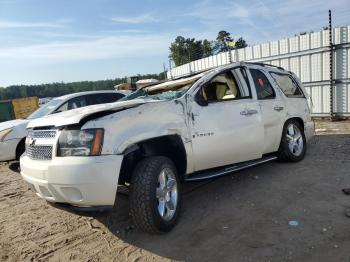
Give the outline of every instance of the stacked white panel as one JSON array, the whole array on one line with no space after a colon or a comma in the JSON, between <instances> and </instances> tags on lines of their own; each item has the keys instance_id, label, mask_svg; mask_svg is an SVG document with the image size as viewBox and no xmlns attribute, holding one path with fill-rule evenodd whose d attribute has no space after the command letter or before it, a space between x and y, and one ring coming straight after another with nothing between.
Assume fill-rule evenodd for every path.
<instances>
[{"instance_id":1,"label":"stacked white panel","mask_svg":"<svg viewBox=\"0 0 350 262\"><path fill-rule=\"evenodd\" d=\"M289 53L289 48L288 39L281 39L280 41L279 39L280 54L285 54Z\"/></svg>"},{"instance_id":2,"label":"stacked white panel","mask_svg":"<svg viewBox=\"0 0 350 262\"><path fill-rule=\"evenodd\" d=\"M300 78L302 82L309 82L311 81L310 76L310 57L309 55L305 55L300 57Z\"/></svg>"},{"instance_id":3,"label":"stacked white panel","mask_svg":"<svg viewBox=\"0 0 350 262\"><path fill-rule=\"evenodd\" d=\"M350 48L347 48L347 78L350 78Z\"/></svg>"},{"instance_id":4,"label":"stacked white panel","mask_svg":"<svg viewBox=\"0 0 350 262\"><path fill-rule=\"evenodd\" d=\"M321 32L315 32L310 34L311 44L311 49L320 48L322 46L321 43L321 38L322 40L321 35L322 37Z\"/></svg>"},{"instance_id":5,"label":"stacked white panel","mask_svg":"<svg viewBox=\"0 0 350 262\"><path fill-rule=\"evenodd\" d=\"M252 60L253 58L253 48L250 46L245 48L246 52L245 56L246 60Z\"/></svg>"},{"instance_id":6,"label":"stacked white panel","mask_svg":"<svg viewBox=\"0 0 350 262\"><path fill-rule=\"evenodd\" d=\"M300 79L300 72L299 61L299 57L293 57L291 58L290 59L290 71L294 72Z\"/></svg>"},{"instance_id":7,"label":"stacked white panel","mask_svg":"<svg viewBox=\"0 0 350 262\"><path fill-rule=\"evenodd\" d=\"M343 112L347 112L348 104L348 91L347 89L348 85L346 84L336 84L334 90L334 112L338 114L340 114Z\"/></svg>"},{"instance_id":8,"label":"stacked white panel","mask_svg":"<svg viewBox=\"0 0 350 262\"><path fill-rule=\"evenodd\" d=\"M322 33L322 46L327 47L329 46L329 31L327 30L323 30Z\"/></svg>"},{"instance_id":9,"label":"stacked white panel","mask_svg":"<svg viewBox=\"0 0 350 262\"><path fill-rule=\"evenodd\" d=\"M322 80L329 80L330 72L330 56L329 52L323 52L322 55Z\"/></svg>"},{"instance_id":10,"label":"stacked white panel","mask_svg":"<svg viewBox=\"0 0 350 262\"><path fill-rule=\"evenodd\" d=\"M349 88L350 90L350 84L347 84L347 97L346 95L347 101L347 111L345 112L350 112L350 101L349 103L350 99L350 93Z\"/></svg>"},{"instance_id":11,"label":"stacked white panel","mask_svg":"<svg viewBox=\"0 0 350 262\"><path fill-rule=\"evenodd\" d=\"M242 48L237 50L238 51L239 61L243 61L246 60L245 53L246 48Z\"/></svg>"},{"instance_id":12,"label":"stacked white panel","mask_svg":"<svg viewBox=\"0 0 350 262\"><path fill-rule=\"evenodd\" d=\"M300 51L302 51L310 49L310 34L304 34L306 35L301 35L300 38Z\"/></svg>"},{"instance_id":13,"label":"stacked white panel","mask_svg":"<svg viewBox=\"0 0 350 262\"><path fill-rule=\"evenodd\" d=\"M289 58L285 58L287 59L280 59L280 66L286 70L290 71L289 60Z\"/></svg>"},{"instance_id":14,"label":"stacked white panel","mask_svg":"<svg viewBox=\"0 0 350 262\"><path fill-rule=\"evenodd\" d=\"M254 59L258 59L261 58L261 46L259 45L254 45L253 48L253 55Z\"/></svg>"},{"instance_id":15,"label":"stacked white panel","mask_svg":"<svg viewBox=\"0 0 350 262\"><path fill-rule=\"evenodd\" d=\"M289 52L293 53L294 52L298 52L299 50L299 37L297 36L295 37L289 38Z\"/></svg>"},{"instance_id":16,"label":"stacked white panel","mask_svg":"<svg viewBox=\"0 0 350 262\"><path fill-rule=\"evenodd\" d=\"M271 52L271 56L274 56L279 55L279 41L272 41L270 44Z\"/></svg>"},{"instance_id":17,"label":"stacked white panel","mask_svg":"<svg viewBox=\"0 0 350 262\"><path fill-rule=\"evenodd\" d=\"M270 55L270 43L264 43L262 44L261 45L261 56L264 57L269 57Z\"/></svg>"},{"instance_id":18,"label":"stacked white panel","mask_svg":"<svg viewBox=\"0 0 350 262\"><path fill-rule=\"evenodd\" d=\"M272 60L271 63L271 65L278 66L280 66L280 60Z\"/></svg>"},{"instance_id":19,"label":"stacked white panel","mask_svg":"<svg viewBox=\"0 0 350 262\"><path fill-rule=\"evenodd\" d=\"M253 61L266 63L282 67L297 74L305 85L314 102L313 113L316 115L327 115L329 112L329 78L330 74L329 70L330 66L329 59L330 55L329 48L329 32L327 29L317 32L313 32L293 37L252 46L231 51L231 62L244 61ZM333 29L333 43L338 45L334 53L334 78L340 80L345 80L345 83L337 83L334 94L335 104L334 111L340 111L350 115L350 97L349 91L350 85L349 81L350 75L350 48L348 43L350 43L350 24L349 26ZM191 63L174 68L168 73L168 77L176 77L230 63L229 51L224 53L220 53L211 57L198 60Z\"/></svg>"},{"instance_id":20,"label":"stacked white panel","mask_svg":"<svg viewBox=\"0 0 350 262\"><path fill-rule=\"evenodd\" d=\"M316 82L321 81L322 79L322 65L321 58L322 58L321 54L317 53L319 54L312 54L311 57L311 81Z\"/></svg>"}]
</instances>

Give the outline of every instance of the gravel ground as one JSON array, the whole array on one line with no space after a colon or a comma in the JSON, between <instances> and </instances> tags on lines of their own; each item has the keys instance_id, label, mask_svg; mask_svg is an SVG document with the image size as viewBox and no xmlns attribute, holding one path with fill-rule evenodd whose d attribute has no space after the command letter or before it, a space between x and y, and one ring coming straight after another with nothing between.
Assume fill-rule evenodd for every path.
<instances>
[{"instance_id":1,"label":"gravel ground","mask_svg":"<svg viewBox=\"0 0 350 262\"><path fill-rule=\"evenodd\" d=\"M350 187L350 138L349 134L350 122L328 123L323 121L316 124L320 134L310 142L306 157L302 162L294 164L273 162L216 179L200 183L191 183L183 185L183 207L179 223L172 232L164 235L147 235L132 228L128 216L128 197L118 193L116 206L111 213L82 215L55 208L37 197L29 190L16 171L18 163L0 163L0 261L160 261L164 260L197 261L337 261L350 262L350 218L345 215L345 211L350 207L350 197L343 194L341 190L345 187Z\"/></svg>"}]
</instances>

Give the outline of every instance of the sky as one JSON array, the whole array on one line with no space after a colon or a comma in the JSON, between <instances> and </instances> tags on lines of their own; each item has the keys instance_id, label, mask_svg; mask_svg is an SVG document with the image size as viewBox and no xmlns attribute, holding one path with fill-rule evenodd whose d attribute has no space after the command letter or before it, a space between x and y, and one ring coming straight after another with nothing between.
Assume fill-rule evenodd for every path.
<instances>
[{"instance_id":1,"label":"sky","mask_svg":"<svg viewBox=\"0 0 350 262\"><path fill-rule=\"evenodd\" d=\"M204 39L214 40L220 30L229 31L235 39L242 36L250 45L292 36L298 33L312 30L316 31L328 25L328 8L333 10L333 25L338 26L350 24L350 0L266 0L204 0L200 1L188 0L178 0L174 1L160 0L126 1L110 0L0 0L0 86L7 86L17 84L39 84L43 83L111 79L135 74L158 73L163 71L163 65L168 66L169 44L179 35Z\"/></svg>"}]
</instances>

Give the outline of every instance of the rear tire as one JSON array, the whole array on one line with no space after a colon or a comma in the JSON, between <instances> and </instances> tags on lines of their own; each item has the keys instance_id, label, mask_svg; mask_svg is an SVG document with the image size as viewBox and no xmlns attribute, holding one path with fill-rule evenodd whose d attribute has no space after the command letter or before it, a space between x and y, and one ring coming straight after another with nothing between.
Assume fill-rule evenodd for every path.
<instances>
[{"instance_id":1,"label":"rear tire","mask_svg":"<svg viewBox=\"0 0 350 262\"><path fill-rule=\"evenodd\" d=\"M286 122L283 129L281 141L279 149L277 154L278 160L282 161L293 162L297 162L303 159L305 155L306 151L306 140L303 128L297 120L291 119Z\"/></svg>"},{"instance_id":2,"label":"rear tire","mask_svg":"<svg viewBox=\"0 0 350 262\"><path fill-rule=\"evenodd\" d=\"M132 175L130 189L130 214L133 222L136 227L144 231L151 233L161 233L170 231L174 227L178 220L181 204L180 183L175 165L173 163L169 158L160 156L155 156L143 159L138 163Z\"/></svg>"}]
</instances>

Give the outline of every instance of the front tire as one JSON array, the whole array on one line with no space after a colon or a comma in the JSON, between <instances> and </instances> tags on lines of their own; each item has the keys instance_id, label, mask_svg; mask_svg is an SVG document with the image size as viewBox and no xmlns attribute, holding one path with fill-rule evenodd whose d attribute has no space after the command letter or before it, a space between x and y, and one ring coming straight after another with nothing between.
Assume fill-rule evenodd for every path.
<instances>
[{"instance_id":1,"label":"front tire","mask_svg":"<svg viewBox=\"0 0 350 262\"><path fill-rule=\"evenodd\" d=\"M277 154L279 161L297 162L303 159L305 155L306 151L306 140L303 128L299 122L293 119L286 121L284 126L280 146Z\"/></svg>"},{"instance_id":2,"label":"front tire","mask_svg":"<svg viewBox=\"0 0 350 262\"><path fill-rule=\"evenodd\" d=\"M130 214L135 226L144 231L151 233L161 233L170 231L174 227L177 222L180 210L181 203L180 184L176 168L172 161L169 158L160 156L155 156L143 159L138 163L132 175L130 189Z\"/></svg>"},{"instance_id":3,"label":"front tire","mask_svg":"<svg viewBox=\"0 0 350 262\"><path fill-rule=\"evenodd\" d=\"M25 151L25 139L22 139L17 146L16 151L16 160L19 160L21 156Z\"/></svg>"}]
</instances>

